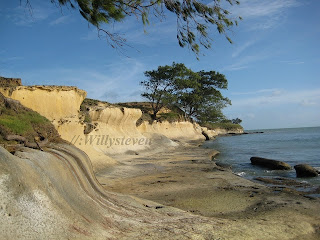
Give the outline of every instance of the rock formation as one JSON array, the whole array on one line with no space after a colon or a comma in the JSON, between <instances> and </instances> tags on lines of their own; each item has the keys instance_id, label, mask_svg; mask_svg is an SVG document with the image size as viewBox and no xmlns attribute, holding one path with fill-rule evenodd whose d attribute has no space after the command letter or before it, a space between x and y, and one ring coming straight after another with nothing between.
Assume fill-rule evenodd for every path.
<instances>
[{"instance_id":1,"label":"rock formation","mask_svg":"<svg viewBox=\"0 0 320 240\"><path fill-rule=\"evenodd\" d=\"M91 120L91 128L89 132L86 124L80 113L80 105L86 96L86 92L75 87L55 86L17 86L12 88L0 87L0 92L7 97L20 101L22 105L28 107L49 119L58 131L62 139L67 140L88 154L95 170L118 163L111 156L115 154L121 154L129 151L133 151L137 152L150 149L155 150L177 145L173 140L185 141L196 140L204 140L205 138L202 132L205 131L210 139L220 134L225 134L229 132L225 130L209 130L191 122L153 122L151 125L148 121L142 122L137 128L136 123L142 114L140 109L113 106L102 104L90 107L87 112ZM238 131L242 132L242 128Z\"/></svg>"},{"instance_id":2,"label":"rock formation","mask_svg":"<svg viewBox=\"0 0 320 240\"><path fill-rule=\"evenodd\" d=\"M299 165L295 165L294 167L296 171L296 176L299 177L317 177L319 173L316 169L306 164L297 164Z\"/></svg>"},{"instance_id":3,"label":"rock formation","mask_svg":"<svg viewBox=\"0 0 320 240\"><path fill-rule=\"evenodd\" d=\"M13 155L0 146L0 239L129 239L145 239L146 235L153 239L171 239L174 230L175 239L196 238L203 236L211 237L215 220L210 220L189 214L173 208L162 208L158 210L151 207L156 204L146 200L142 200L105 191L95 178L90 160L84 152L68 144L57 144L46 147L44 152L28 148L22 148Z\"/></svg>"},{"instance_id":4,"label":"rock formation","mask_svg":"<svg viewBox=\"0 0 320 240\"><path fill-rule=\"evenodd\" d=\"M251 157L250 160L252 164L252 165L256 165L267 168L273 170L288 170L292 169L290 165L284 162L275 160L258 157Z\"/></svg>"},{"instance_id":5,"label":"rock formation","mask_svg":"<svg viewBox=\"0 0 320 240\"><path fill-rule=\"evenodd\" d=\"M13 87L20 86L22 85L21 80L20 78L9 78L1 77L0 75L0 87Z\"/></svg>"}]
</instances>

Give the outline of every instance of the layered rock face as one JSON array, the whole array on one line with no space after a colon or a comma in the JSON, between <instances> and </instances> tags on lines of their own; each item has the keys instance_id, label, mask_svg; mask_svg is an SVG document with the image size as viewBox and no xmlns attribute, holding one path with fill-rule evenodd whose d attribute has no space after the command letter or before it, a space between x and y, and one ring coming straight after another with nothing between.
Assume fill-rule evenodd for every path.
<instances>
[{"instance_id":1,"label":"layered rock face","mask_svg":"<svg viewBox=\"0 0 320 240\"><path fill-rule=\"evenodd\" d=\"M79 113L81 104L87 93L74 87L54 86L18 86L16 87L0 87L0 91L5 96L20 101L22 105L28 107L44 116L51 121L56 128L63 139L68 141L87 153L90 157L95 170L99 169L111 164L116 164L116 161L109 156L115 154L124 153L130 150L137 151L153 148L160 145L150 139L157 136L148 134L144 135L136 128L136 122L141 116L141 110L130 108L104 107L92 107L89 112L92 122L95 127L89 134L84 134L85 124ZM175 144L167 139L166 144ZM150 145L154 142L154 146Z\"/></svg>"},{"instance_id":2,"label":"layered rock face","mask_svg":"<svg viewBox=\"0 0 320 240\"><path fill-rule=\"evenodd\" d=\"M209 139L214 139L216 136L230 134L230 133L237 134L241 134L243 133L243 129L241 128L240 130L240 128L236 130L229 131L225 129L221 129L219 128L212 130L209 129L205 127L201 127L203 132L207 135Z\"/></svg>"},{"instance_id":3,"label":"layered rock face","mask_svg":"<svg viewBox=\"0 0 320 240\"><path fill-rule=\"evenodd\" d=\"M203 130L207 131L209 137L211 138L227 131L222 131L207 130L195 123L185 122L155 122L151 124L148 122L144 122L137 127L136 122L141 117L142 113L140 109L109 106L93 106L87 111L92 121L90 125L92 129L85 134L86 123L80 113L80 105L86 96L86 92L75 87L55 86L16 86L14 87L0 87L0 91L5 96L20 101L22 105L28 107L44 116L51 121L61 136L61 138L70 142L85 152L90 158L95 170L118 163L111 156L115 154L122 154L128 152L137 152L150 149L155 150L177 145L173 140L204 140Z\"/></svg>"},{"instance_id":4,"label":"layered rock face","mask_svg":"<svg viewBox=\"0 0 320 240\"><path fill-rule=\"evenodd\" d=\"M151 206L155 203L105 191L95 178L90 160L85 153L72 145L64 144L52 144L43 151L22 147L13 155L0 146L0 239L120 239L144 239L148 236L152 239L169 239L172 234L171 229L176 229L174 234L181 235L179 239L192 238L197 239L201 236L211 234L214 219L206 225L207 220L170 208L159 211L146 205ZM201 232L206 227L207 233Z\"/></svg>"},{"instance_id":5,"label":"layered rock face","mask_svg":"<svg viewBox=\"0 0 320 240\"><path fill-rule=\"evenodd\" d=\"M139 126L137 127L140 132L143 133L153 133L165 135L167 137L171 139L178 140L204 140L205 138L202 132L201 128L198 124L189 122L174 122L170 123L166 121L162 122L155 122L151 124L148 122L144 122Z\"/></svg>"},{"instance_id":6,"label":"layered rock face","mask_svg":"<svg viewBox=\"0 0 320 240\"><path fill-rule=\"evenodd\" d=\"M0 87L0 91L4 96L20 101L21 104L39 113L44 116L48 119L52 121L57 121L63 118L73 117L77 117L79 113L80 106L82 102L86 96L86 92L75 87L57 86L19 86L12 88Z\"/></svg>"}]
</instances>

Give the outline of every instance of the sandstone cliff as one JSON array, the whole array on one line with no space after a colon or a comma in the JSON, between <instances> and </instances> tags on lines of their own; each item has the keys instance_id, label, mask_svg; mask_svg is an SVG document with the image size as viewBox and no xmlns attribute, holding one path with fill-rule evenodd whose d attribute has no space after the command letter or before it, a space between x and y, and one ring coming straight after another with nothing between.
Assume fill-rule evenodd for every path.
<instances>
[{"instance_id":1,"label":"sandstone cliff","mask_svg":"<svg viewBox=\"0 0 320 240\"><path fill-rule=\"evenodd\" d=\"M47 118L52 121L61 119L62 118L73 117L77 117L79 112L80 105L86 96L86 92L75 87L59 86L18 86L13 88L11 87L0 87L0 91L4 96L20 101L22 105L23 105L39 113Z\"/></svg>"},{"instance_id":2,"label":"sandstone cliff","mask_svg":"<svg viewBox=\"0 0 320 240\"><path fill-rule=\"evenodd\" d=\"M56 128L63 139L70 142L88 154L91 160L95 170L118 163L111 156L115 154L137 154L141 151L146 150L160 150L164 148L177 145L173 140L180 140L184 141L193 140L204 140L203 130L205 130L211 138L222 133L227 133L222 130L213 131L202 128L197 123L183 122L176 122L170 123L166 121L150 123L145 121L137 127L136 124L142 113L139 109L101 105L93 106L87 110L91 120L90 126L92 127L91 132L85 134L85 130L86 124L80 112L80 106L86 95L86 92L75 87L55 86L16 86L14 87L0 87L0 92L6 96L14 99L20 101L22 105L28 107L44 116L50 120Z\"/></svg>"},{"instance_id":3,"label":"sandstone cliff","mask_svg":"<svg viewBox=\"0 0 320 240\"><path fill-rule=\"evenodd\" d=\"M200 126L198 124L189 122L172 122L170 123L166 121L162 122L154 122L151 124L148 122L144 122L136 128L142 133L153 133L162 134L171 139L178 140L204 140L205 138L203 134L202 135L202 130Z\"/></svg>"}]
</instances>

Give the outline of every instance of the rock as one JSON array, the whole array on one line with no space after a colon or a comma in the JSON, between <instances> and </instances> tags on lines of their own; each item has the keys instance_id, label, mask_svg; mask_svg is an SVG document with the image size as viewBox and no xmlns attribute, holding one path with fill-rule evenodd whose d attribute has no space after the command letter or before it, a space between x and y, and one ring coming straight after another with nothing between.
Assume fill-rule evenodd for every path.
<instances>
[{"instance_id":1,"label":"rock","mask_svg":"<svg viewBox=\"0 0 320 240\"><path fill-rule=\"evenodd\" d=\"M294 167L296 171L296 176L299 177L314 177L318 176L318 171L314 168L306 164L297 164L299 165L295 165Z\"/></svg>"},{"instance_id":2,"label":"rock","mask_svg":"<svg viewBox=\"0 0 320 240\"><path fill-rule=\"evenodd\" d=\"M88 134L92 132L96 127L95 125L90 123L86 123L85 127L84 128L84 134Z\"/></svg>"},{"instance_id":3,"label":"rock","mask_svg":"<svg viewBox=\"0 0 320 240\"><path fill-rule=\"evenodd\" d=\"M229 164L224 163L220 162L215 162L215 163L217 166L222 168L231 170L232 168L233 167Z\"/></svg>"},{"instance_id":4,"label":"rock","mask_svg":"<svg viewBox=\"0 0 320 240\"><path fill-rule=\"evenodd\" d=\"M291 168L292 167L288 164L284 162L275 160L258 157L251 157L250 160L252 165L256 165L260 166L273 170L290 170Z\"/></svg>"},{"instance_id":5,"label":"rock","mask_svg":"<svg viewBox=\"0 0 320 240\"><path fill-rule=\"evenodd\" d=\"M19 78L11 78L1 77L0 75L0 86L5 87L11 87L22 86L21 79Z\"/></svg>"},{"instance_id":6,"label":"rock","mask_svg":"<svg viewBox=\"0 0 320 240\"><path fill-rule=\"evenodd\" d=\"M304 182L300 182L289 178L278 177L272 178L260 177L256 177L255 180L266 183L266 184L279 185L299 187L310 187L310 184Z\"/></svg>"},{"instance_id":7,"label":"rock","mask_svg":"<svg viewBox=\"0 0 320 240\"><path fill-rule=\"evenodd\" d=\"M125 152L125 154L130 155L139 155L139 153L135 151L131 150L129 150Z\"/></svg>"},{"instance_id":8,"label":"rock","mask_svg":"<svg viewBox=\"0 0 320 240\"><path fill-rule=\"evenodd\" d=\"M211 160L215 160L215 157L220 154L220 152L216 150L213 150L209 152L209 157L210 155Z\"/></svg>"},{"instance_id":9,"label":"rock","mask_svg":"<svg viewBox=\"0 0 320 240\"><path fill-rule=\"evenodd\" d=\"M263 132L245 132L242 134L261 134L265 132Z\"/></svg>"},{"instance_id":10,"label":"rock","mask_svg":"<svg viewBox=\"0 0 320 240\"><path fill-rule=\"evenodd\" d=\"M206 141L210 140L210 138L207 132L203 131L202 130L202 135L205 137Z\"/></svg>"}]
</instances>

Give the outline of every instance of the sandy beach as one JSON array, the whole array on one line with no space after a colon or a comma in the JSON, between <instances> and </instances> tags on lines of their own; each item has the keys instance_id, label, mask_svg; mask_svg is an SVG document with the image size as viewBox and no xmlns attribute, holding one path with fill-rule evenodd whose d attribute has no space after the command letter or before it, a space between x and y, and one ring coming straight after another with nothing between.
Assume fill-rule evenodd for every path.
<instances>
[{"instance_id":1,"label":"sandy beach","mask_svg":"<svg viewBox=\"0 0 320 240\"><path fill-rule=\"evenodd\" d=\"M193 214L227 221L229 224L219 226L214 232L223 239L320 239L320 199L310 199L286 187L279 188L267 186L247 180L232 173L230 169L219 167L210 159L218 152L198 147L202 142L182 143L181 146L152 153L148 152L139 152L113 156L120 164L97 172L98 181L103 185L106 190L116 192L154 201L154 204L146 207L160 209L169 206L181 209Z\"/></svg>"}]
</instances>

